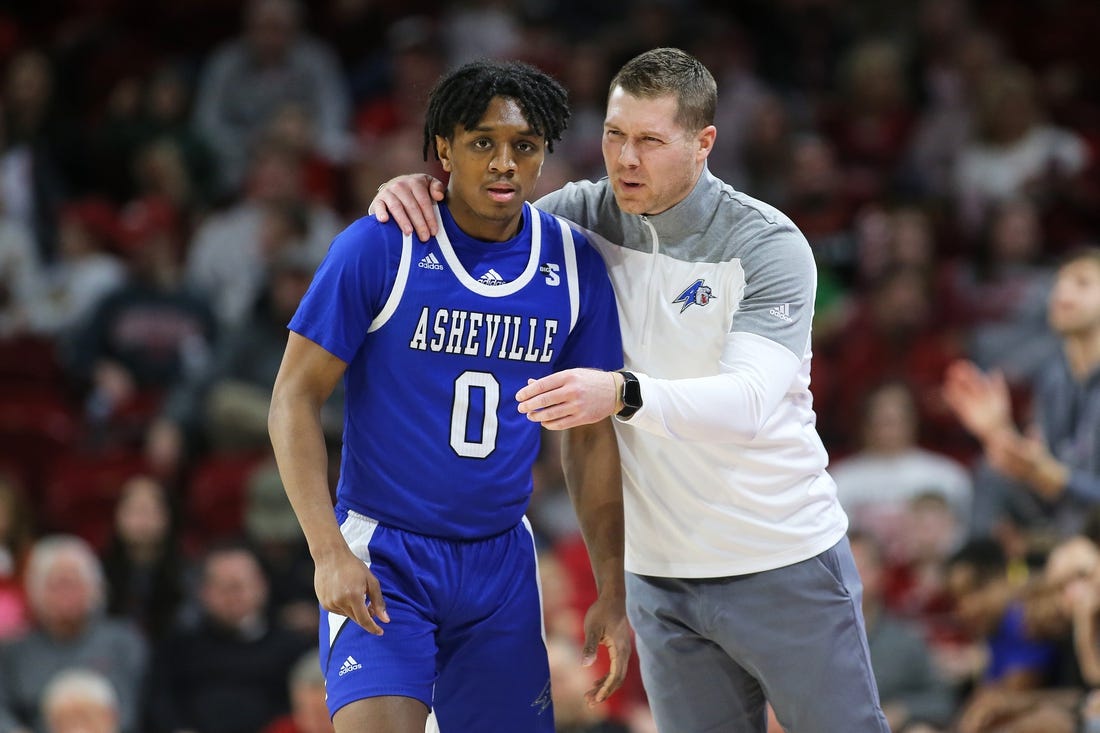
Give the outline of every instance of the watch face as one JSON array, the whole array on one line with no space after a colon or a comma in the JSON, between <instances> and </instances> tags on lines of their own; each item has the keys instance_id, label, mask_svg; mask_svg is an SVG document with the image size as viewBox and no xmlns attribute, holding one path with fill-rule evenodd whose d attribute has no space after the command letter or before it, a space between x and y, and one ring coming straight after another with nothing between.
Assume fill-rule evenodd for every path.
<instances>
[{"instance_id":1,"label":"watch face","mask_svg":"<svg viewBox=\"0 0 1100 733\"><path fill-rule=\"evenodd\" d=\"M624 378L622 400L625 406L632 408L636 410L642 406L640 390L640 383L634 375L629 373L624 373Z\"/></svg>"}]
</instances>

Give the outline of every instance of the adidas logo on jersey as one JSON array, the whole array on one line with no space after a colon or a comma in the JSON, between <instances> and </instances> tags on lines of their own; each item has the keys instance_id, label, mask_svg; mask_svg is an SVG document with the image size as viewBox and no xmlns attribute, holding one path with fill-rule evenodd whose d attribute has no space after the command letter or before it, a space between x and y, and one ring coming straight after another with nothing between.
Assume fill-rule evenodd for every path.
<instances>
[{"instance_id":1,"label":"adidas logo on jersey","mask_svg":"<svg viewBox=\"0 0 1100 733\"><path fill-rule=\"evenodd\" d=\"M355 660L352 656L348 656L344 663L342 665L339 671L339 676L343 676L348 673L362 668L362 665Z\"/></svg>"},{"instance_id":2,"label":"adidas logo on jersey","mask_svg":"<svg viewBox=\"0 0 1100 733\"><path fill-rule=\"evenodd\" d=\"M429 253L418 262L418 267L433 270L444 270L443 266L439 261L434 253Z\"/></svg>"},{"instance_id":3,"label":"adidas logo on jersey","mask_svg":"<svg viewBox=\"0 0 1100 733\"><path fill-rule=\"evenodd\" d=\"M478 279L478 282L487 285L495 286L504 284L504 279L493 269L491 269Z\"/></svg>"},{"instance_id":4,"label":"adidas logo on jersey","mask_svg":"<svg viewBox=\"0 0 1100 733\"><path fill-rule=\"evenodd\" d=\"M782 320L789 322L793 320L790 314L790 308L789 304L785 303L771 309L770 309L769 313L774 316Z\"/></svg>"}]
</instances>

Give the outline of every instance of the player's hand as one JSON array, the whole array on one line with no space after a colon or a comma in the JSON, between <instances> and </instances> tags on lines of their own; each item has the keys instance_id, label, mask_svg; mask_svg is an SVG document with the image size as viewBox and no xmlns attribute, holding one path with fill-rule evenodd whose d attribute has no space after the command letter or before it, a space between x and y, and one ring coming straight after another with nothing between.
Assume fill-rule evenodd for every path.
<instances>
[{"instance_id":1,"label":"player's hand","mask_svg":"<svg viewBox=\"0 0 1100 733\"><path fill-rule=\"evenodd\" d=\"M591 689L584 694L589 706L601 703L620 687L625 677L627 666L632 650L631 632L626 615L624 598L620 597L612 598L602 596L588 609L584 621L585 640L582 655L582 664L587 667L595 662L599 645L607 646L610 662L609 673L596 681Z\"/></svg>"},{"instance_id":2,"label":"player's hand","mask_svg":"<svg viewBox=\"0 0 1100 733\"><path fill-rule=\"evenodd\" d=\"M561 430L598 422L616 413L619 394L614 373L594 369L574 368L555 373L536 380L532 379L516 394L519 412L526 415L529 420L540 423L547 429Z\"/></svg>"},{"instance_id":3,"label":"player's hand","mask_svg":"<svg viewBox=\"0 0 1100 733\"><path fill-rule=\"evenodd\" d=\"M316 561L315 590L321 606L326 610L352 619L370 633L382 636L383 630L374 619L388 624L389 620L379 582L364 562L345 547L343 551L335 552L332 557Z\"/></svg>"},{"instance_id":4,"label":"player's hand","mask_svg":"<svg viewBox=\"0 0 1100 733\"><path fill-rule=\"evenodd\" d=\"M379 222L387 222L392 218L406 235L415 232L420 241L424 242L439 232L432 204L444 200L445 187L442 182L427 174L408 174L391 179L380 187L368 209L368 214L374 214Z\"/></svg>"}]
</instances>

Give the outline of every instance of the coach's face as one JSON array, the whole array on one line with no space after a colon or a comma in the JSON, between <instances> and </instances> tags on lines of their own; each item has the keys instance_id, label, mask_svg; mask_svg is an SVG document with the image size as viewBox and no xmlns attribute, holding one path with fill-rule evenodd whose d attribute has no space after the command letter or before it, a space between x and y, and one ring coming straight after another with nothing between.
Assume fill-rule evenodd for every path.
<instances>
[{"instance_id":1,"label":"coach's face","mask_svg":"<svg viewBox=\"0 0 1100 733\"><path fill-rule=\"evenodd\" d=\"M660 214L686 198L696 183L714 143L716 128L710 125L698 131L687 130L677 122L678 100L673 94L650 98L635 97L616 86L609 96L602 143L602 150L609 179L619 207L625 212L633 214Z\"/></svg>"},{"instance_id":2,"label":"coach's face","mask_svg":"<svg viewBox=\"0 0 1100 733\"><path fill-rule=\"evenodd\" d=\"M447 202L455 221L466 234L487 241L505 241L515 236L520 226L524 201L532 192L538 179L545 156L545 139L534 131L515 100L504 97L493 97L477 126L470 129L458 125L450 138L436 137L437 152L443 167L449 174Z\"/></svg>"}]
</instances>

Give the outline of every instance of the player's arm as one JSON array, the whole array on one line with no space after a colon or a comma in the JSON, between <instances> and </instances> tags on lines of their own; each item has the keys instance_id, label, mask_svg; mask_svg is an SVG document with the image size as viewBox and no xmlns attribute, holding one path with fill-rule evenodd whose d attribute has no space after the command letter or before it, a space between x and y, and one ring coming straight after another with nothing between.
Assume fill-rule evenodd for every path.
<instances>
[{"instance_id":1,"label":"player's arm","mask_svg":"<svg viewBox=\"0 0 1100 733\"><path fill-rule=\"evenodd\" d=\"M443 201L445 193L445 186L442 182L427 174L408 174L393 178L381 185L368 208L368 214L372 214L381 222L387 222L391 217L405 235L415 232L420 241L425 242L431 237L438 234L437 223L433 207L435 202Z\"/></svg>"},{"instance_id":2,"label":"player's arm","mask_svg":"<svg viewBox=\"0 0 1100 733\"><path fill-rule=\"evenodd\" d=\"M619 454L615 435L610 419L577 427L564 434L562 456L566 482L588 551L598 591L598 598L585 616L584 664L591 664L595 659L598 645L602 644L608 648L611 664L608 675L598 681L585 695L591 704L603 701L622 684L631 652L631 638L625 610L624 541L623 500Z\"/></svg>"},{"instance_id":3,"label":"player's arm","mask_svg":"<svg viewBox=\"0 0 1100 733\"><path fill-rule=\"evenodd\" d=\"M321 408L346 370L345 362L299 334L291 332L274 388L269 415L269 431L281 477L292 506L301 525L316 567L315 588L320 603L326 610L351 618L373 634L383 633L372 615L385 622L389 621L378 583L363 562L352 553L341 533L334 514L327 479L327 454L321 422ZM365 599L370 596L369 610Z\"/></svg>"}]
</instances>

